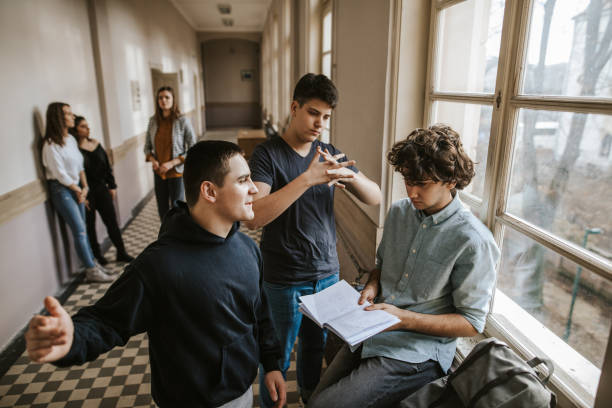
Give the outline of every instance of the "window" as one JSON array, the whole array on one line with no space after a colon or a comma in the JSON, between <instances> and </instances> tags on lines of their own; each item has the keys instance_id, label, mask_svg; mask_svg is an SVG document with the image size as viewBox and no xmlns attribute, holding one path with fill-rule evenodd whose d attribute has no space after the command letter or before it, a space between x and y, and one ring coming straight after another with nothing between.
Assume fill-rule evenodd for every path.
<instances>
[{"instance_id":1,"label":"window","mask_svg":"<svg viewBox=\"0 0 612 408\"><path fill-rule=\"evenodd\" d=\"M429 124L440 122L449 124L461 133L466 150L477 163L477 174L470 188L461 192L461 197L494 233L502 252L490 327L504 327L506 336L517 344L531 343L554 359L560 371L556 378L558 388L569 387L577 405L592 405L610 331L612 308L612 160L609 154L612 122L612 2L599 0L556 1L552 0L438 0L432 2L431 52L428 70L425 122Z\"/></svg>"},{"instance_id":2,"label":"window","mask_svg":"<svg viewBox=\"0 0 612 408\"><path fill-rule=\"evenodd\" d=\"M271 82L270 79L270 62L269 39L269 30L266 26L262 34L261 57L261 72L262 77L261 79L262 103L265 119L269 118L271 104L270 99Z\"/></svg>"},{"instance_id":3,"label":"window","mask_svg":"<svg viewBox=\"0 0 612 408\"><path fill-rule=\"evenodd\" d=\"M331 53L332 49L332 15L331 6L328 2L327 5L323 7L322 20L322 36L321 73L332 79L332 57Z\"/></svg>"},{"instance_id":4,"label":"window","mask_svg":"<svg viewBox=\"0 0 612 408\"><path fill-rule=\"evenodd\" d=\"M270 71L271 79L270 83L272 92L271 99L271 107L273 122L274 124L278 124L280 119L279 104L279 66L280 62L279 39L279 24L277 16L273 16L272 20L271 41L272 48L271 53L271 67Z\"/></svg>"},{"instance_id":5,"label":"window","mask_svg":"<svg viewBox=\"0 0 612 408\"><path fill-rule=\"evenodd\" d=\"M292 3L288 1L282 3L283 13L283 32L282 67L282 92L280 98L281 117L280 118L282 127L281 131L288 126L290 115L290 107L289 103L292 99L293 84L292 69L292 42L291 27L292 23L291 19L292 13Z\"/></svg>"},{"instance_id":6,"label":"window","mask_svg":"<svg viewBox=\"0 0 612 408\"><path fill-rule=\"evenodd\" d=\"M331 0L326 3L322 6L321 43L321 73L331 79L333 79L332 76L332 17ZM330 121L330 128L323 131L321 135L321 140L326 143L330 143L331 123Z\"/></svg>"}]
</instances>

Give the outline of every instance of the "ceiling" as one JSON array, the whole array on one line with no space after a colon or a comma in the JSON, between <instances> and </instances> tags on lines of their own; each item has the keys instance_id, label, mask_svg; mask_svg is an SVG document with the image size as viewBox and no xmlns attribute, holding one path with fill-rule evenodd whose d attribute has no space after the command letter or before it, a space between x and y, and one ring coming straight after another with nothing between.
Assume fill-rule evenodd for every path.
<instances>
[{"instance_id":1,"label":"ceiling","mask_svg":"<svg viewBox=\"0 0 612 408\"><path fill-rule=\"evenodd\" d=\"M196 31L249 32L262 32L267 13L271 0L170 0L179 11ZM231 6L231 10L230 14L221 14L217 5L227 5ZM233 20L233 26L228 26L224 25L222 20L228 18Z\"/></svg>"}]
</instances>

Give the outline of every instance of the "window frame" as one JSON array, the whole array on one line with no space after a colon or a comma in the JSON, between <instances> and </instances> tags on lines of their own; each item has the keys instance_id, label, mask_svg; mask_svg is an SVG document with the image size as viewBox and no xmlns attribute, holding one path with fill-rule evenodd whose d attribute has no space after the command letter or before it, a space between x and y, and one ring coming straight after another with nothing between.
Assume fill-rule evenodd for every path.
<instances>
[{"instance_id":1,"label":"window frame","mask_svg":"<svg viewBox=\"0 0 612 408\"><path fill-rule=\"evenodd\" d=\"M321 6L321 15L320 20L321 24L320 49L320 72L323 73L323 60L326 55L330 55L330 78L333 82L334 76L333 52L334 46L333 42L334 36L334 26L333 17L334 15L332 7L332 0L326 0ZM325 18L329 13L331 21L332 28L330 34L331 35L330 42L330 49L326 51L324 49L325 40L324 35L324 22Z\"/></svg>"},{"instance_id":2,"label":"window frame","mask_svg":"<svg viewBox=\"0 0 612 408\"><path fill-rule=\"evenodd\" d=\"M280 106L279 99L282 86L282 83L279 84L278 78L282 71L281 62L281 31L280 33L281 26L279 17L275 12L271 19L271 28L270 39L271 45L270 62L271 102L272 122L278 126L280 122Z\"/></svg>"},{"instance_id":3,"label":"window frame","mask_svg":"<svg viewBox=\"0 0 612 408\"><path fill-rule=\"evenodd\" d=\"M567 241L506 211L518 117L520 109L530 109L610 115L612 111L612 98L524 95L520 93L523 67L526 60L531 13L535 0L505 0L497 74L493 93L439 92L434 89L436 63L438 56L439 15L440 11L468 0L433 0L431 4L429 38L429 51L427 64L423 126L429 125L432 117L434 104L438 101L467 103L492 106L491 130L488 150L483 194L482 198L460 191L460 197L464 202L484 215L482 220L493 233L496 241L501 249L505 228L510 228L564 257L612 282L612 263L576 244ZM585 373L585 367L564 367L563 363L553 377L552 386L560 391L566 399L578 406L593 406L597 385L586 387L574 379L577 373L572 371L577 369L586 377L592 377L592 373ZM541 355L542 348L528 338L519 328L492 312L488 317L486 333L502 338L525 356ZM580 354L562 341L557 347L571 349L564 351Z\"/></svg>"},{"instance_id":4,"label":"window frame","mask_svg":"<svg viewBox=\"0 0 612 408\"><path fill-rule=\"evenodd\" d=\"M334 4L333 0L325 0L320 6L320 44L319 67L319 72L323 74L323 62L324 56L329 55L330 57L330 78L333 82L335 75L335 57L333 52L335 48L334 43L335 39L334 8ZM330 50L324 51L325 36L324 35L324 19L329 13L331 21L330 44ZM335 115L332 114L327 131L327 137L324 139L325 132L323 132L319 138L323 143L332 143L332 129L334 128L335 120Z\"/></svg>"}]
</instances>

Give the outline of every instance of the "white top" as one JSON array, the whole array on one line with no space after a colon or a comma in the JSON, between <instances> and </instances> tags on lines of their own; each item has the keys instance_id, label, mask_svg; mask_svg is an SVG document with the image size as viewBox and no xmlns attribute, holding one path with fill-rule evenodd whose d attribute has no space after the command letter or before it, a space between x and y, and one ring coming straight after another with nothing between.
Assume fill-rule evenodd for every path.
<instances>
[{"instance_id":1,"label":"white top","mask_svg":"<svg viewBox=\"0 0 612 408\"><path fill-rule=\"evenodd\" d=\"M44 142L42 150L42 159L45 170L45 175L48 180L55 179L63 185L68 186L74 184L79 185L80 182L79 173L84 170L83 163L83 156L79 150L75 138L68 134L64 139L65 144L62 146L55 143Z\"/></svg>"}]
</instances>

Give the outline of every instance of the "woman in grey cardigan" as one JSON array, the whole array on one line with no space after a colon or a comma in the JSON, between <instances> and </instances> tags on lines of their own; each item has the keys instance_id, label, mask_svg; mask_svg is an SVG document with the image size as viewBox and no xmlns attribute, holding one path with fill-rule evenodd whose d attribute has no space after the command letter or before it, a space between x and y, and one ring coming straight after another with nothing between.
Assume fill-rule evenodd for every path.
<instances>
[{"instance_id":1,"label":"woman in grey cardigan","mask_svg":"<svg viewBox=\"0 0 612 408\"><path fill-rule=\"evenodd\" d=\"M147 131L144 151L146 156L146 160L151 162L154 173L154 180L155 192L160 220L173 205L176 200L184 200L184 188L182 179L183 165L187 151L196 141L194 131L189 119L180 113L173 89L168 86L163 86L157 92L157 103L155 115L150 118Z\"/></svg>"}]
</instances>

